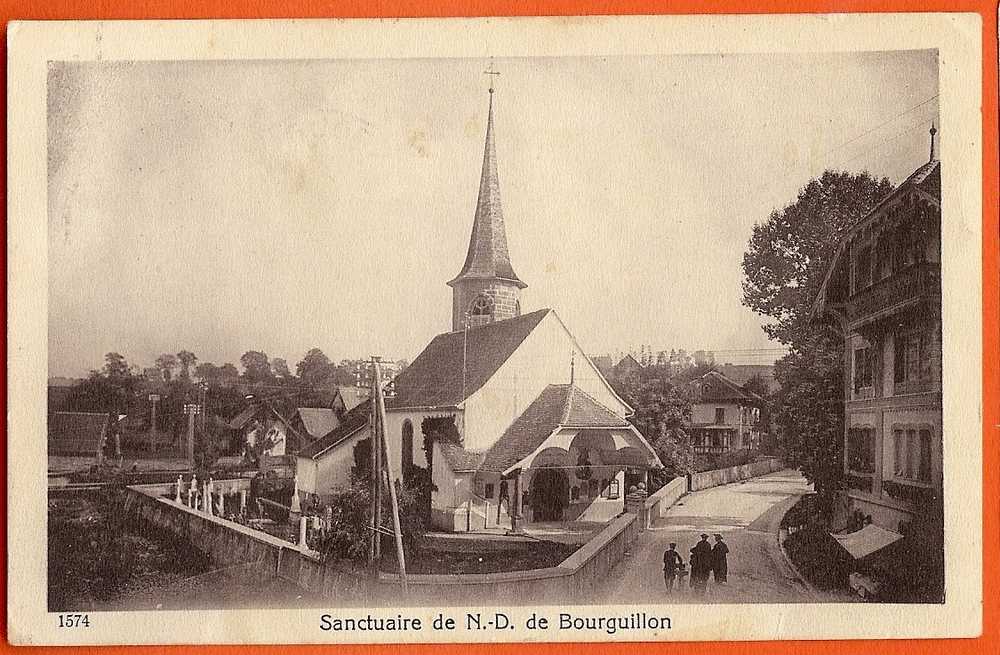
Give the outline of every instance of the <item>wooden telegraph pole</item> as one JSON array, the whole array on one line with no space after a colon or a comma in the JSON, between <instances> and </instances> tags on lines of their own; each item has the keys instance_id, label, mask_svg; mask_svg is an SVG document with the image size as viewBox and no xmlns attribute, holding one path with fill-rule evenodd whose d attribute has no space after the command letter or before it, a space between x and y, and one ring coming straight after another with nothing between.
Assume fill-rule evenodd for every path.
<instances>
[{"instance_id":1,"label":"wooden telegraph pole","mask_svg":"<svg viewBox=\"0 0 1000 655\"><path fill-rule=\"evenodd\" d=\"M371 359L372 370L371 391L370 398L372 403L370 427L371 439L372 518L371 522L372 532L372 542L370 548L370 553L372 560L372 575L377 579L381 554L382 498L381 478L382 466L382 454L380 443L379 416L375 401L378 384L376 372L379 358L373 355Z\"/></svg>"},{"instance_id":2,"label":"wooden telegraph pole","mask_svg":"<svg viewBox=\"0 0 1000 655\"><path fill-rule=\"evenodd\" d=\"M405 556L403 546L399 514L398 500L395 487L388 464L388 457L385 440L385 407L378 358L373 358L373 375L375 382L375 394L374 398L378 419L377 423L378 427L377 433L380 455L379 459L384 467L387 484L389 491L397 558L401 583L404 593L407 589L407 582L405 566ZM382 469L378 477L382 479Z\"/></svg>"},{"instance_id":3,"label":"wooden telegraph pole","mask_svg":"<svg viewBox=\"0 0 1000 655\"><path fill-rule=\"evenodd\" d=\"M195 420L196 415L200 413L201 406L193 403L184 404L184 411L188 416L188 427L186 457L193 470L195 464L194 461L194 442Z\"/></svg>"}]
</instances>

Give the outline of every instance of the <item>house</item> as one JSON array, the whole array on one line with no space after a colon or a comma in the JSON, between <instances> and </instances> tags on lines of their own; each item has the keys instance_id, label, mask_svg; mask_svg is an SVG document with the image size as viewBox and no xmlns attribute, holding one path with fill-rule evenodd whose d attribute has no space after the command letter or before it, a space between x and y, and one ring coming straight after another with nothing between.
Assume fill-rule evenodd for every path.
<instances>
[{"instance_id":1,"label":"house","mask_svg":"<svg viewBox=\"0 0 1000 655\"><path fill-rule=\"evenodd\" d=\"M360 386L353 386L339 385L336 389L335 396L330 406L337 412L347 412L366 401L370 395L370 385L366 387Z\"/></svg>"},{"instance_id":2,"label":"house","mask_svg":"<svg viewBox=\"0 0 1000 655\"><path fill-rule=\"evenodd\" d=\"M429 506L432 523L442 530L453 531L498 526L520 529L526 523L581 519L606 521L622 512L628 488L644 480L649 469L663 466L643 436L626 419L633 411L585 354L561 319L550 308L522 314L520 293L528 286L515 274L510 261L500 197L494 134L493 92L491 88L480 188L468 251L460 273L448 283L453 290L451 331L437 335L410 365L393 380L394 395L387 400L386 439L391 478L408 482L422 470L434 482Z\"/></svg>"},{"instance_id":3,"label":"house","mask_svg":"<svg viewBox=\"0 0 1000 655\"><path fill-rule=\"evenodd\" d=\"M106 413L74 412L55 412L48 416L47 428L48 438L47 449L49 457L58 456L93 457L96 464L103 463L104 449L111 429L110 416Z\"/></svg>"},{"instance_id":4,"label":"house","mask_svg":"<svg viewBox=\"0 0 1000 655\"><path fill-rule=\"evenodd\" d=\"M774 365L748 364L739 364L725 363L720 365L715 365L714 369L722 374L737 384L742 386L747 384L751 378L757 377L761 379L769 392L775 391L779 386L774 377Z\"/></svg>"},{"instance_id":5,"label":"house","mask_svg":"<svg viewBox=\"0 0 1000 655\"><path fill-rule=\"evenodd\" d=\"M362 456L355 451L360 443L365 442L370 445L370 402L356 406L341 417L338 425L320 438L307 445L296 453L296 473L298 480L298 488L303 501L313 500L321 503L327 501L333 492L345 488L350 484L352 469L357 463L357 457ZM363 457L367 457L370 452L366 447Z\"/></svg>"},{"instance_id":6,"label":"house","mask_svg":"<svg viewBox=\"0 0 1000 655\"><path fill-rule=\"evenodd\" d=\"M308 437L310 442L323 437L339 426L340 420L335 409L327 407L298 407L291 421L291 426L297 433Z\"/></svg>"},{"instance_id":7,"label":"house","mask_svg":"<svg viewBox=\"0 0 1000 655\"><path fill-rule=\"evenodd\" d=\"M693 452L697 454L721 454L734 451L757 449L760 444L760 411L765 401L758 395L746 389L717 371L711 371L689 383L692 402L691 418L688 427Z\"/></svg>"},{"instance_id":8,"label":"house","mask_svg":"<svg viewBox=\"0 0 1000 655\"><path fill-rule=\"evenodd\" d=\"M843 505L849 513L859 513L884 529L899 533L915 519L932 521L926 532L939 531L942 493L941 258L941 170L935 147L935 128L931 128L931 158L845 233L829 267L811 312L815 320L831 323L844 338L844 467L846 486Z\"/></svg>"},{"instance_id":9,"label":"house","mask_svg":"<svg viewBox=\"0 0 1000 655\"><path fill-rule=\"evenodd\" d=\"M635 357L631 354L627 354L618 361L613 368L613 377L617 380L622 381L633 375L638 373L643 367Z\"/></svg>"},{"instance_id":10,"label":"house","mask_svg":"<svg viewBox=\"0 0 1000 655\"><path fill-rule=\"evenodd\" d=\"M260 451L258 454L277 457L291 454L312 441L310 437L295 428L292 419L286 418L267 402L257 402L251 404L228 422L228 427L239 434L239 440L244 444L247 451Z\"/></svg>"}]
</instances>

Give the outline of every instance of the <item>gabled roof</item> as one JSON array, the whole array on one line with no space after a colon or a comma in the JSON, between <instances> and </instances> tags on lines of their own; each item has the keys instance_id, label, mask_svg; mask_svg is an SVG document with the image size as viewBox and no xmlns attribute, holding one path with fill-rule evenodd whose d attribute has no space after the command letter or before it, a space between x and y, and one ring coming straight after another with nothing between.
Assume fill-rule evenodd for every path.
<instances>
[{"instance_id":1,"label":"gabled roof","mask_svg":"<svg viewBox=\"0 0 1000 655\"><path fill-rule=\"evenodd\" d=\"M367 387L348 386L344 385L338 385L336 392L344 406L345 411L349 411L365 401L369 397L370 393Z\"/></svg>"},{"instance_id":2,"label":"gabled roof","mask_svg":"<svg viewBox=\"0 0 1000 655\"><path fill-rule=\"evenodd\" d=\"M438 446L441 453L448 462L449 466L453 472L467 472L476 471L483 461L485 454L481 452L468 451L457 444L446 442L438 442Z\"/></svg>"},{"instance_id":3,"label":"gabled roof","mask_svg":"<svg viewBox=\"0 0 1000 655\"><path fill-rule=\"evenodd\" d=\"M487 452L479 470L502 472L533 452L559 427L598 428L624 428L629 426L628 422L575 386L567 385L548 385L512 424Z\"/></svg>"},{"instance_id":4,"label":"gabled roof","mask_svg":"<svg viewBox=\"0 0 1000 655\"><path fill-rule=\"evenodd\" d=\"M878 202L872 210L848 229L842 238L827 268L823 281L810 310L810 317L815 320L826 311L828 290L838 268L843 268L847 264L843 259L847 250L847 245L856 234L871 222L878 213L894 199L913 189L939 203L941 199L941 164L939 160L933 159L918 168L895 189Z\"/></svg>"},{"instance_id":5,"label":"gabled roof","mask_svg":"<svg viewBox=\"0 0 1000 655\"><path fill-rule=\"evenodd\" d=\"M340 425L322 437L310 443L299 450L296 456L313 460L318 459L328 452L347 441L361 430L369 425L370 403L362 403L342 416Z\"/></svg>"},{"instance_id":6,"label":"gabled roof","mask_svg":"<svg viewBox=\"0 0 1000 655\"><path fill-rule=\"evenodd\" d=\"M304 428L311 438L316 439L321 437L329 433L339 425L339 421L334 410L329 408L325 408L299 407L297 411L302 422Z\"/></svg>"},{"instance_id":7,"label":"gabled roof","mask_svg":"<svg viewBox=\"0 0 1000 655\"><path fill-rule=\"evenodd\" d=\"M415 360L394 379L395 396L387 400L392 408L456 406L483 386L507 360L541 321L552 310L542 309L522 316L460 331L441 334L434 338ZM465 371L463 389L463 359Z\"/></svg>"},{"instance_id":8,"label":"gabled roof","mask_svg":"<svg viewBox=\"0 0 1000 655\"><path fill-rule=\"evenodd\" d=\"M508 280L523 288L528 286L518 278L510 262L503 214L501 205L496 152L493 133L493 92L491 89L490 96L485 149L475 216L467 256L461 271L454 279L447 283L452 286L457 282L464 279L493 279L498 278Z\"/></svg>"},{"instance_id":9,"label":"gabled roof","mask_svg":"<svg viewBox=\"0 0 1000 655\"><path fill-rule=\"evenodd\" d=\"M109 415L105 413L67 412L55 412L49 416L47 428L48 436L48 453L63 455L95 455L99 453L103 445L108 425Z\"/></svg>"},{"instance_id":10,"label":"gabled roof","mask_svg":"<svg viewBox=\"0 0 1000 655\"><path fill-rule=\"evenodd\" d=\"M718 371L712 371L690 382L695 392L696 402L710 402L733 401L752 403L756 405L761 405L766 401L757 394L744 388Z\"/></svg>"}]
</instances>

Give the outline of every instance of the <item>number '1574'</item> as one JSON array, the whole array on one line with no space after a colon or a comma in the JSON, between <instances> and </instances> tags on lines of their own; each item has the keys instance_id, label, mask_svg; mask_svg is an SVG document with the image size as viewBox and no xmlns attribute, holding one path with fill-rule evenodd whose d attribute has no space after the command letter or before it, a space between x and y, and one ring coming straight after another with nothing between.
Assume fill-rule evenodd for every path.
<instances>
[{"instance_id":1,"label":"number '1574'","mask_svg":"<svg viewBox=\"0 0 1000 655\"><path fill-rule=\"evenodd\" d=\"M58 627L63 628L79 628L83 627L90 628L89 617L87 614L58 614Z\"/></svg>"}]
</instances>

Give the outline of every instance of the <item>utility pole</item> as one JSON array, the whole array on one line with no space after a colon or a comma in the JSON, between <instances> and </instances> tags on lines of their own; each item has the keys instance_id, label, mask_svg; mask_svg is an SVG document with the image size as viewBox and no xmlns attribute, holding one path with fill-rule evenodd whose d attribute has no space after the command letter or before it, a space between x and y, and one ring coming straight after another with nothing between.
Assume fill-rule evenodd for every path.
<instances>
[{"instance_id":1,"label":"utility pole","mask_svg":"<svg viewBox=\"0 0 1000 655\"><path fill-rule=\"evenodd\" d=\"M151 403L151 420L150 441L154 452L157 448L156 438L158 433L156 419L156 412L157 404L160 399L160 394L149 394L148 398Z\"/></svg>"},{"instance_id":2,"label":"utility pole","mask_svg":"<svg viewBox=\"0 0 1000 655\"><path fill-rule=\"evenodd\" d=\"M403 547L397 495L395 486L388 463L388 458L385 440L385 407L383 391L381 385L381 377L378 358L373 358L373 375L375 382L375 401L378 417L378 429L380 449L380 462L384 465L389 491L397 558L401 583L404 593L407 589L407 582L405 566L405 556Z\"/></svg>"},{"instance_id":3,"label":"utility pole","mask_svg":"<svg viewBox=\"0 0 1000 655\"><path fill-rule=\"evenodd\" d=\"M370 448L371 502L371 540L369 548L369 561L372 568L372 576L377 580L380 556L381 504L381 477L380 458L381 450L378 446L378 429L377 425L378 415L375 403L375 377L373 374L371 384L370 403L371 401L369 422L370 430ZM373 369L376 365L377 358L372 355L371 362ZM358 379L360 383L360 364L359 364Z\"/></svg>"},{"instance_id":4,"label":"utility pole","mask_svg":"<svg viewBox=\"0 0 1000 655\"><path fill-rule=\"evenodd\" d=\"M188 461L192 468L194 468L194 442L195 418L200 412L201 406L193 403L184 404L184 411L188 416L188 429L186 455Z\"/></svg>"}]
</instances>

